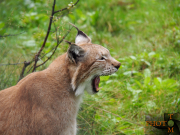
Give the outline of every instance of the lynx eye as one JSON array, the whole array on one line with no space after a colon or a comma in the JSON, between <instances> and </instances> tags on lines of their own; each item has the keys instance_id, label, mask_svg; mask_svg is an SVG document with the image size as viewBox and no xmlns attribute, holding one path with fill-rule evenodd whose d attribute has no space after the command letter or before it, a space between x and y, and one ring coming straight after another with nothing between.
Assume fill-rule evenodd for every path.
<instances>
[{"instance_id":1,"label":"lynx eye","mask_svg":"<svg viewBox=\"0 0 180 135\"><path fill-rule=\"evenodd\" d=\"M99 59L101 60L105 60L105 57L103 56Z\"/></svg>"}]
</instances>

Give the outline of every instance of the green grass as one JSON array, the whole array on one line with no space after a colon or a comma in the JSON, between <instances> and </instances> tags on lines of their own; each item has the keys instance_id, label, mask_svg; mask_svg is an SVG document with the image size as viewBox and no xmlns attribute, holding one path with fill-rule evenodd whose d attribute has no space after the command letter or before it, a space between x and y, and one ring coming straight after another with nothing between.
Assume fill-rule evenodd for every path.
<instances>
[{"instance_id":1,"label":"green grass","mask_svg":"<svg viewBox=\"0 0 180 135\"><path fill-rule=\"evenodd\" d=\"M60 36L64 35L69 26L68 22L74 23L92 38L93 43L101 44L109 49L113 57L120 61L122 65L118 72L113 75L106 77L101 77L101 82L100 84L102 88L98 94L92 96L85 93L84 101L78 115L78 120L79 134L86 135L113 135L130 134L143 135L145 130L145 114L151 114L152 116L161 115L164 113L175 113L180 111L179 105L180 103L180 95L179 91L180 87L180 13L180 0L111 0L107 1L93 0L80 1L74 10L69 14L64 16L56 21L60 31ZM14 34L24 32L24 33L14 37L0 38L0 63L18 63L26 60L30 60L41 45L47 29L49 17L51 9L52 1L38 0L30 1L29 5L22 0L15 1L11 0L7 3L5 0L0 3L0 35L7 34ZM18 65L0 66L0 89L15 85L21 72L22 64ZM52 49L56 42L54 38L56 33L51 32L47 45L43 53L47 53ZM40 70L47 67L55 57L64 53L67 49L67 45L64 43L59 46L54 58L45 65ZM57 1L56 9L61 9L72 1ZM77 30L73 29L66 39L73 42ZM63 13L56 15L59 17Z\"/></svg>"}]
</instances>

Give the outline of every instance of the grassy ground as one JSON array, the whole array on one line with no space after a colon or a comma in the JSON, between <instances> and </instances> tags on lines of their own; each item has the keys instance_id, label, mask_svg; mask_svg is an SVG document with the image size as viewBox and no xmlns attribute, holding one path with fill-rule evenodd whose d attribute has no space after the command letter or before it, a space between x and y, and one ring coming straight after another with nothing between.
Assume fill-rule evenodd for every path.
<instances>
[{"instance_id":1,"label":"grassy ground","mask_svg":"<svg viewBox=\"0 0 180 135\"><path fill-rule=\"evenodd\" d=\"M109 49L113 57L120 61L122 65L119 71L113 75L105 77L101 77L101 82L100 84L102 88L98 94L92 96L85 94L84 102L78 116L78 120L79 134L86 135L109 135L132 134L141 135L145 134L146 125L145 122L145 115L149 114L153 116L162 115L165 113L175 113L180 111L179 105L180 103L180 48L180 0L112 0L106 1L92 0L80 1L74 10L69 14L57 19L56 24L58 24L61 33L60 36L63 36L69 26L68 22L73 22L82 30L92 38L93 43L101 44ZM9 34L23 33L17 36L13 36L4 38L0 38L0 63L6 64L9 63L20 63L26 60L32 59L34 53L38 50L42 43L47 29L49 17L51 9L52 1L38 0L26 0L28 1L19 0L15 1L11 0L8 2L4 0L0 4L0 35ZM13 65L4 65L0 64L0 90L16 84L23 64ZM52 32L50 36L44 52L45 53L52 49L55 44L55 33ZM55 54L54 58L66 51L68 46L63 43ZM61 9L72 1L57 1L56 9ZM66 39L74 42L76 31L73 29ZM51 61L40 69L46 68ZM61 13L56 16L60 17Z\"/></svg>"}]
</instances>

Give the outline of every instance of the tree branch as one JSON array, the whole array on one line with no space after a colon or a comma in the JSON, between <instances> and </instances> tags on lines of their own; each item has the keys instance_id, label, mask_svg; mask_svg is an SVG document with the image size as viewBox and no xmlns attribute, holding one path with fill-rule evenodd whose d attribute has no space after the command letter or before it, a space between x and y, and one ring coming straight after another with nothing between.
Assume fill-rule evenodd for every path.
<instances>
[{"instance_id":1,"label":"tree branch","mask_svg":"<svg viewBox=\"0 0 180 135\"><path fill-rule=\"evenodd\" d=\"M25 70L27 67L28 66L33 62L34 62L33 66L28 70L29 71L25 73L29 73L32 70L33 73L36 69L38 67L46 63L54 54L56 50L59 45L69 33L70 32L70 28L69 30L63 37L59 42L59 37L57 35L57 28L55 28L56 30L56 34L57 44L50 52L53 50L53 51L50 57L47 58L44 62L39 65L37 65L38 60L39 62L39 57L46 44L48 37L51 31L51 27L53 20L54 14L55 14L62 11L67 10L75 6L79 1L80 0L77 0L75 4L71 4L70 6L68 5L67 7L57 11L54 11L55 9L56 0L54 0L52 8L51 16L50 16L48 29L43 43L39 51L38 52L30 62L24 62L24 65L21 73L20 78L19 80L23 78ZM44 57L46 54L43 56Z\"/></svg>"},{"instance_id":2,"label":"tree branch","mask_svg":"<svg viewBox=\"0 0 180 135\"><path fill-rule=\"evenodd\" d=\"M24 61L24 65L21 72L20 76L18 81L19 81L24 77L24 73L27 66L31 64L31 62L28 62Z\"/></svg>"},{"instance_id":3,"label":"tree branch","mask_svg":"<svg viewBox=\"0 0 180 135\"><path fill-rule=\"evenodd\" d=\"M0 34L0 38L12 36L16 36L21 34L26 32L20 32L22 33L14 34L10 34L1 36Z\"/></svg>"},{"instance_id":4,"label":"tree branch","mask_svg":"<svg viewBox=\"0 0 180 135\"><path fill-rule=\"evenodd\" d=\"M68 7L64 8L60 10L53 12L56 13L61 12L68 9ZM77 0L75 4L72 6L74 6L80 1L78 0Z\"/></svg>"},{"instance_id":5,"label":"tree branch","mask_svg":"<svg viewBox=\"0 0 180 135\"><path fill-rule=\"evenodd\" d=\"M23 64L25 62L22 62L18 63L12 63L4 64L0 64L0 66L4 66L11 65L16 65Z\"/></svg>"},{"instance_id":6,"label":"tree branch","mask_svg":"<svg viewBox=\"0 0 180 135\"><path fill-rule=\"evenodd\" d=\"M54 49L52 53L44 62L39 65L35 66L38 67L45 64L50 58L51 60L51 58L54 54L56 50L59 45L65 38L69 33L70 32L72 28L69 30L68 31L59 42L57 38L57 44Z\"/></svg>"},{"instance_id":7,"label":"tree branch","mask_svg":"<svg viewBox=\"0 0 180 135\"><path fill-rule=\"evenodd\" d=\"M38 60L38 58L41 52L45 46L46 42L50 32L51 28L52 21L53 19L54 11L56 0L54 0L52 8L52 12L50 18L48 29L46 35L46 36L42 45L38 53L36 54L35 59L34 67L32 71L33 73L35 71L37 62Z\"/></svg>"}]
</instances>

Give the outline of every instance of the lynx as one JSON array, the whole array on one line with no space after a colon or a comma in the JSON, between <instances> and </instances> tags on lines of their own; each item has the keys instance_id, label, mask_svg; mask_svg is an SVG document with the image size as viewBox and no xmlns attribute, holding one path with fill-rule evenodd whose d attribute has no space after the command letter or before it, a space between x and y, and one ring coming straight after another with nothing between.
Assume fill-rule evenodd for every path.
<instances>
[{"instance_id":1,"label":"lynx","mask_svg":"<svg viewBox=\"0 0 180 135\"><path fill-rule=\"evenodd\" d=\"M116 72L120 66L120 63L111 56L109 50L100 45L95 44L91 43L91 39L83 32L74 26L78 32L74 43L69 42L69 48L66 53L62 55L57 58L50 64L48 68L44 70L39 72L35 72L28 75L17 83L17 85L11 87L0 91L0 135L68 135L76 135L77 131L77 127L76 118L82 98L84 91L86 91L90 94L96 94L99 90L100 76L110 75Z\"/></svg>"}]
</instances>

